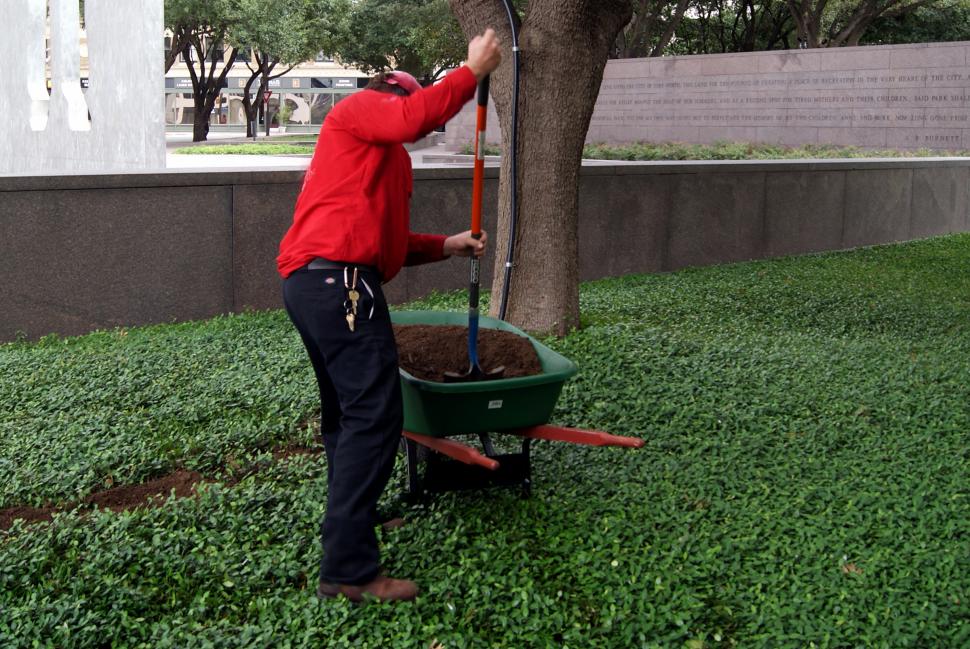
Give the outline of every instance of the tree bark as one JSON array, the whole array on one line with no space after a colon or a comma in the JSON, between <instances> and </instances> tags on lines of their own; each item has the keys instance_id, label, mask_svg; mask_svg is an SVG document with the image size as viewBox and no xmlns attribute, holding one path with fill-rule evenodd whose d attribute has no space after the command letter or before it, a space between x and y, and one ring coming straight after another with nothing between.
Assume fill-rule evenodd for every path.
<instances>
[{"instance_id":1,"label":"tree bark","mask_svg":"<svg viewBox=\"0 0 970 649\"><path fill-rule=\"evenodd\" d=\"M258 115L258 101L261 101L262 91L261 86L257 90L259 99L254 102L252 92L252 86L259 77L259 72L250 70L251 74L245 85L242 99L244 111L246 118L246 137L255 137L256 133L254 125Z\"/></svg>"},{"instance_id":2,"label":"tree bark","mask_svg":"<svg viewBox=\"0 0 970 649\"><path fill-rule=\"evenodd\" d=\"M631 19L632 7L628 0L532 0L518 30L521 59L518 136L518 222L506 320L527 330L562 335L579 325L578 268L578 185L583 145L609 53L621 28ZM448 0L468 39L492 26L503 42L503 62L492 78L491 91L500 119L504 152L510 151L512 71L511 34L503 4L498 0ZM510 155L502 156L498 225L492 253L497 258L492 285L491 315L497 315L504 282L504 261L510 233Z\"/></svg>"}]
</instances>

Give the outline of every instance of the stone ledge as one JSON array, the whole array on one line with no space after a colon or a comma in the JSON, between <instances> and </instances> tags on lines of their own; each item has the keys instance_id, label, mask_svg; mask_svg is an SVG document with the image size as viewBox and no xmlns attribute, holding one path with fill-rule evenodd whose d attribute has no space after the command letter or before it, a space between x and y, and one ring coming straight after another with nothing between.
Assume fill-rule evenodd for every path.
<instances>
[{"instance_id":1,"label":"stone ledge","mask_svg":"<svg viewBox=\"0 0 970 649\"><path fill-rule=\"evenodd\" d=\"M23 332L32 339L49 333L77 334L100 328L203 318L226 312L280 307L280 290L275 264L279 241L290 224L303 177L301 170L174 172L0 178L0 295L0 342ZM665 162L583 167L579 180L580 276L582 280L884 243L970 230L970 158L876 160ZM451 232L466 228L472 172L470 167L416 169L410 227L418 232ZM406 302L436 290L466 287L467 267L452 261L406 269L385 288L389 302ZM498 208L498 167L488 167L486 173L484 228L493 232ZM494 256L483 262L483 285L489 284Z\"/></svg>"},{"instance_id":2,"label":"stone ledge","mask_svg":"<svg viewBox=\"0 0 970 649\"><path fill-rule=\"evenodd\" d=\"M289 167L255 167L243 169L208 169L192 170L178 169L143 172L72 174L37 176L0 176L0 192L51 190L73 190L224 185L290 184L302 182L305 165ZM970 167L970 157L926 157L922 158L874 158L786 160L716 161L585 161L580 175L624 175L728 173L900 169L945 169ZM415 181L472 178L471 166L450 165L442 168L416 168L413 173ZM485 167L485 178L498 178L500 169L496 163ZM488 162L501 158L488 156Z\"/></svg>"}]
</instances>

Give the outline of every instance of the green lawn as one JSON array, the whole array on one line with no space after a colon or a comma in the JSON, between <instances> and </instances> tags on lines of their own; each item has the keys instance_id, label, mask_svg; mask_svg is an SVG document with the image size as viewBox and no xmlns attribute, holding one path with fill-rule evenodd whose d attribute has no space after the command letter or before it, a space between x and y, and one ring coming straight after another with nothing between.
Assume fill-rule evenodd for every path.
<instances>
[{"instance_id":1,"label":"green lawn","mask_svg":"<svg viewBox=\"0 0 970 649\"><path fill-rule=\"evenodd\" d=\"M970 639L970 234L896 246L592 282L582 288L584 329L549 344L578 363L581 372L565 388L553 421L644 438L641 450L590 448L543 442L534 447L534 496L525 502L510 490L446 495L408 513L409 525L383 535L382 550L388 573L416 578L424 591L416 604L353 606L344 601L319 603L312 596L319 550L316 531L326 498L325 461L320 455L274 462L269 449L289 441L307 442L317 394L308 361L284 314L275 311L0 347L0 507L75 499L107 484L142 480L183 465L216 478L198 499L172 500L162 508L124 513L64 514L54 522L0 532L0 647L103 647L449 647L967 647ZM462 310L463 294L447 294L410 306ZM219 466L238 474L261 468L232 487Z\"/></svg>"}]
</instances>

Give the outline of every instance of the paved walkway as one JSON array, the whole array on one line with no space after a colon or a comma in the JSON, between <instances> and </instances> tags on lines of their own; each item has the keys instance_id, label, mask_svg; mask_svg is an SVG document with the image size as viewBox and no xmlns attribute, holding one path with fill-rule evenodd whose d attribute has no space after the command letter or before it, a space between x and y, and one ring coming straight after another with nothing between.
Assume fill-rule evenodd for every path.
<instances>
[{"instance_id":1,"label":"paved walkway","mask_svg":"<svg viewBox=\"0 0 970 649\"><path fill-rule=\"evenodd\" d=\"M210 170L252 168L274 168L300 170L305 169L309 162L310 157L298 156L237 155L181 155L168 152L167 157L167 169L199 169Z\"/></svg>"}]
</instances>

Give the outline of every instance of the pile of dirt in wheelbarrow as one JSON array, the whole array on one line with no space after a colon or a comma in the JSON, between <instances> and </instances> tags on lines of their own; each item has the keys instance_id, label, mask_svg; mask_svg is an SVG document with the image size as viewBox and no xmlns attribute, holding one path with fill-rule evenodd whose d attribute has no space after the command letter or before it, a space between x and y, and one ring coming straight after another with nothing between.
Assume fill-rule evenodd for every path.
<instances>
[{"instance_id":1,"label":"pile of dirt in wheelbarrow","mask_svg":"<svg viewBox=\"0 0 970 649\"><path fill-rule=\"evenodd\" d=\"M427 325L394 325L394 333L398 348L400 366L411 375L422 380L442 382L446 372L465 374L469 368L468 341L468 328L459 326ZM542 374L541 362L529 339L511 332L481 328L479 332L478 345L479 364L486 373L502 365L506 369L500 378L512 378Z\"/></svg>"}]
</instances>

